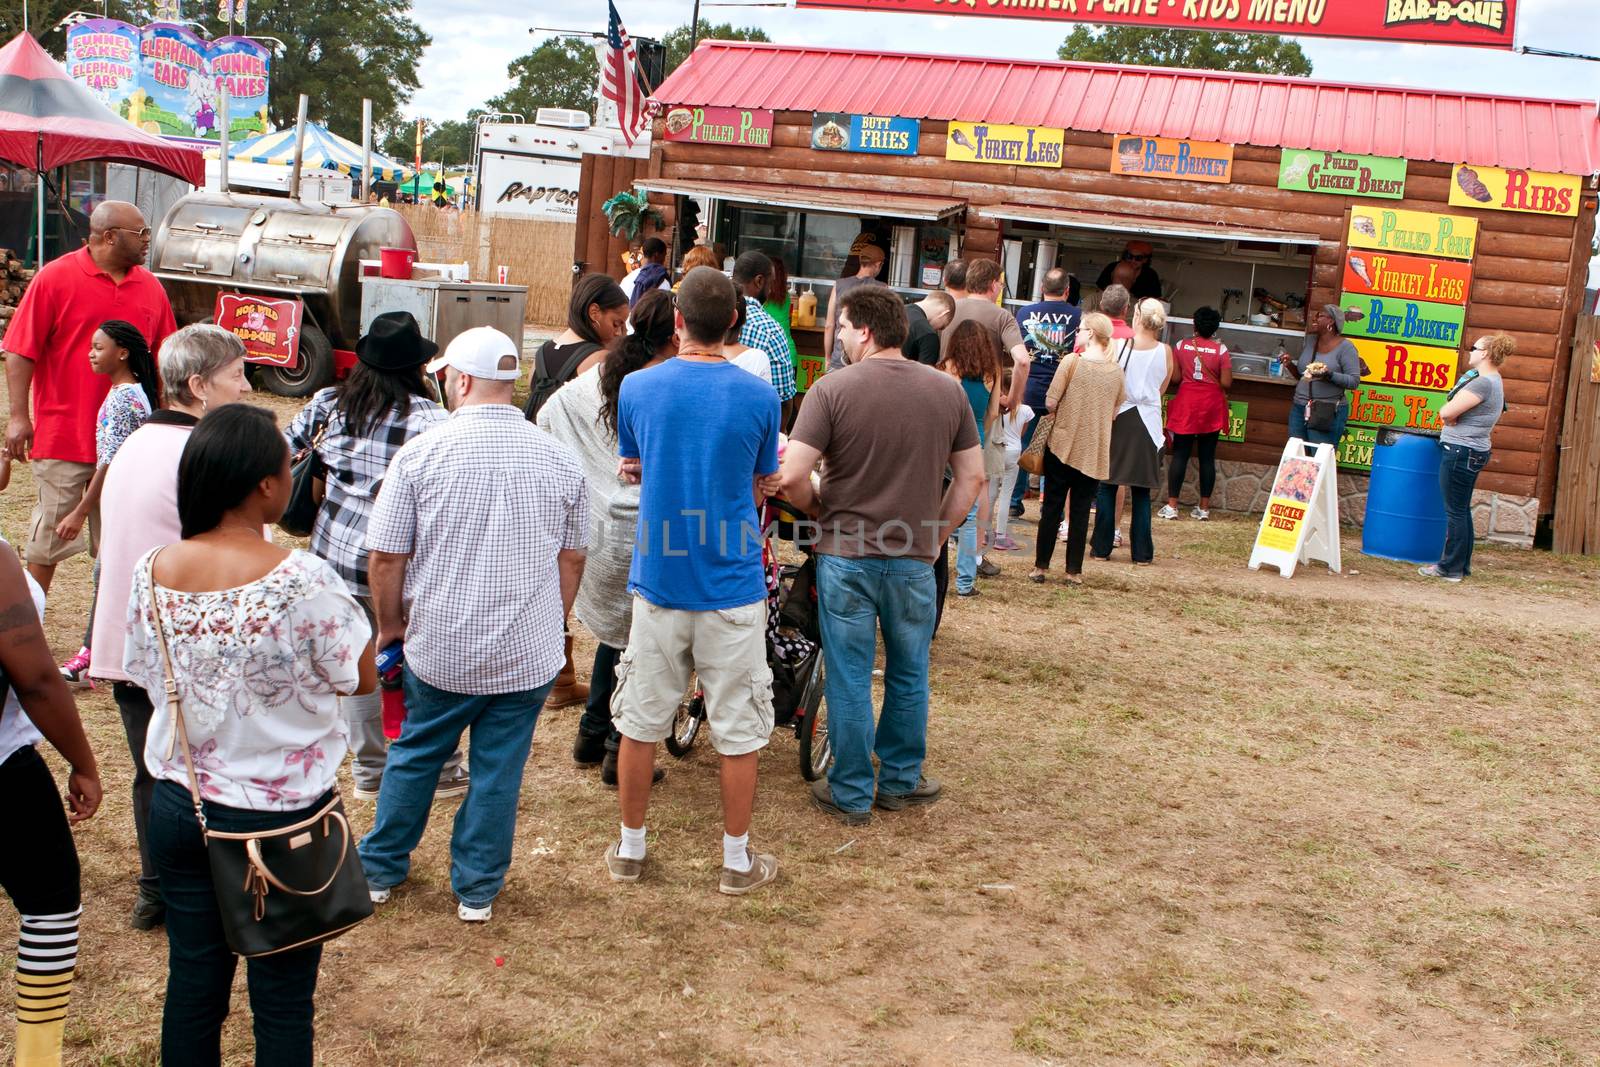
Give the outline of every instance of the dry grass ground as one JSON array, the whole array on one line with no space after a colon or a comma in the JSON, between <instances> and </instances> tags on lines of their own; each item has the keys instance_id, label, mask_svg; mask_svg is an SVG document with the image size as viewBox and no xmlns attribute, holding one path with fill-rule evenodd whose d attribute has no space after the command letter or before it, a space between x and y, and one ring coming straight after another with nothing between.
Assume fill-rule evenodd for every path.
<instances>
[{"instance_id":1,"label":"dry grass ground","mask_svg":"<svg viewBox=\"0 0 1600 1067\"><path fill-rule=\"evenodd\" d=\"M569 760L577 712L552 713L539 724L523 792L514 863L491 925L471 929L456 921L447 875L448 802L437 805L410 883L371 921L327 948L318 999L318 1060L327 1065L1269 1063L1364 1064L1582 1064L1599 1062L1600 752L1592 694L1600 687L1600 564L1493 547L1480 549L1469 584L1426 584L1408 567L1365 558L1347 531L1345 576L1312 566L1291 581L1245 569L1252 523L1159 524L1156 567L1091 563L1087 590L1027 584L1016 554L976 601L953 601L934 651L930 771L946 781L945 802L845 829L810 809L790 738L778 734L763 759L756 838L781 858L780 881L748 899L720 898L715 762L706 748L671 766L651 809L651 868L636 887L609 884L599 858L616 829L615 797ZM165 939L126 929L136 867L123 731L108 695L96 690L79 701L108 786L104 812L78 832L86 905L82 966L68 1029L69 1063L123 1067L157 1063ZM82 556L61 568L47 624L56 651L76 650L90 579ZM249 1024L241 972L226 1038L228 1063L249 1063ZM20 541L32 495L22 469L0 505L5 535ZM370 824L370 805L350 802L358 831Z\"/></svg>"}]
</instances>

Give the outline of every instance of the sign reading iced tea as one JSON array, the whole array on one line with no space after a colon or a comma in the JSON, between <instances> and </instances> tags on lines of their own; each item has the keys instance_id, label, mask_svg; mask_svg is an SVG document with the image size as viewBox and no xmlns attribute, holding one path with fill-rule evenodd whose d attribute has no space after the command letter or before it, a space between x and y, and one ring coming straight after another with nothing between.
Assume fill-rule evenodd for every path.
<instances>
[{"instance_id":1,"label":"sign reading iced tea","mask_svg":"<svg viewBox=\"0 0 1600 1067\"><path fill-rule=\"evenodd\" d=\"M666 112L663 122L666 141L732 146L768 148L772 147L773 113L768 110L756 110L725 107L673 107Z\"/></svg>"},{"instance_id":2,"label":"sign reading iced tea","mask_svg":"<svg viewBox=\"0 0 1600 1067\"><path fill-rule=\"evenodd\" d=\"M1478 221L1471 217L1428 213L1363 205L1352 210L1347 236L1348 246L1464 260L1471 260L1477 251Z\"/></svg>"},{"instance_id":3,"label":"sign reading iced tea","mask_svg":"<svg viewBox=\"0 0 1600 1067\"><path fill-rule=\"evenodd\" d=\"M1455 167L1449 193L1449 203L1454 206L1561 216L1577 216L1580 207L1582 179L1568 175L1462 164Z\"/></svg>"},{"instance_id":4,"label":"sign reading iced tea","mask_svg":"<svg viewBox=\"0 0 1600 1067\"><path fill-rule=\"evenodd\" d=\"M1353 294L1416 299L1438 304L1465 305L1470 291L1473 268L1469 263L1425 259L1388 253L1352 250L1347 252L1343 278L1343 288L1347 298Z\"/></svg>"},{"instance_id":5,"label":"sign reading iced tea","mask_svg":"<svg viewBox=\"0 0 1600 1067\"><path fill-rule=\"evenodd\" d=\"M1379 428L1390 427L1415 431L1437 433L1442 427L1439 415L1447 395L1443 392L1364 383L1351 392L1349 424Z\"/></svg>"}]
</instances>

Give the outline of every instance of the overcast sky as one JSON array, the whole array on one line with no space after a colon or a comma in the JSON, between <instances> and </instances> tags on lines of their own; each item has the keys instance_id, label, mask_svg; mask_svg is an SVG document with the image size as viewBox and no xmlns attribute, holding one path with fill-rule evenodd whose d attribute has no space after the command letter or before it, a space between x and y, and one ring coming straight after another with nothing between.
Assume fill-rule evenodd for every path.
<instances>
[{"instance_id":1,"label":"overcast sky","mask_svg":"<svg viewBox=\"0 0 1600 1067\"><path fill-rule=\"evenodd\" d=\"M592 31L604 30L605 6L596 0L581 5L534 0L519 14L508 14L501 0L413 0L413 17L434 37L419 70L420 87L407 112L437 121L458 117L509 87L506 66L545 38L528 32L533 25ZM711 21L760 26L778 43L1027 59L1051 59L1070 26L1012 19L702 6L702 15ZM1561 60L1479 49L1349 42L1304 37L1300 42L1314 63L1316 78L1568 99L1600 99L1600 62ZM1521 0L1520 39L1524 45L1600 56L1600 19L1595 18L1596 0ZM657 37L689 21L692 5L688 0L617 0L620 16L632 35ZM575 11L588 11L587 22Z\"/></svg>"}]
</instances>

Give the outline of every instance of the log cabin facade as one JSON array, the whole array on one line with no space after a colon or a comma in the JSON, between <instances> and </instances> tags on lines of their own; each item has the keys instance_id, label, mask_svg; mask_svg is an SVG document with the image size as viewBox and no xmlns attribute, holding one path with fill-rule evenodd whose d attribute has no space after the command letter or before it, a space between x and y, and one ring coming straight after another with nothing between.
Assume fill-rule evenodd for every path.
<instances>
[{"instance_id":1,"label":"log cabin facade","mask_svg":"<svg viewBox=\"0 0 1600 1067\"><path fill-rule=\"evenodd\" d=\"M993 257L1005 264L1013 305L1030 303L1047 266L1067 266L1082 283L1088 307L1099 287L1090 267L1115 260L1127 239L1153 244L1176 325L1198 305L1224 306L1229 348L1297 348L1306 309L1334 302L1364 309L1368 303L1346 285L1351 255L1399 254L1470 267L1470 287L1456 304L1452 382L1476 336L1505 330L1519 345L1503 369L1508 403L1479 492L1521 514L1512 536L1532 537L1532 522L1552 509L1567 371L1595 228L1600 116L1593 102L1537 101L1240 74L877 53L707 41L659 88L649 161L585 159L576 259L618 274L622 244L607 233L597 205L615 190L637 185L668 218L667 235L690 198L709 209L707 240L734 256L752 246L785 256L790 274L827 284L855 266L847 246L859 230L890 246L891 282L909 298L936 285L943 257ZM1242 373L1229 398L1248 407L1241 439L1222 445L1219 460L1274 465L1286 438L1291 389L1270 373ZM1377 182L1378 196L1300 190L1295 158L1323 163L1326 152L1400 163L1404 189ZM824 121L848 123L851 116L892 117L914 140L914 153L818 148ZM1389 408L1396 428L1424 428L1444 391L1408 389L1396 378L1355 397L1366 415ZM1569 184L1567 212L1553 195L1510 211L1477 206L1489 191L1475 179L1504 172ZM1477 234L1454 252L1407 243L1406 220L1443 217ZM1031 129L1025 143L993 151L974 143L975 123L997 131ZM1401 220L1397 244L1381 249L1359 235L1387 213ZM1225 150L1228 156L1197 180L1171 159ZM701 110L722 122L702 139L668 127ZM801 350L820 355L820 332L795 328ZM1341 466L1360 470L1359 438L1341 450ZM1148 159L1127 158L1134 138L1149 145Z\"/></svg>"}]
</instances>

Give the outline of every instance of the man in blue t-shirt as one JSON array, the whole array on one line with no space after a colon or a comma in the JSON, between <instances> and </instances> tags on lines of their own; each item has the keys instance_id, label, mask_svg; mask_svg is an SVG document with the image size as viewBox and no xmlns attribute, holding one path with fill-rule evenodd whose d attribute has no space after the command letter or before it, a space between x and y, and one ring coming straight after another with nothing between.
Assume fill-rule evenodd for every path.
<instances>
[{"instance_id":1,"label":"man in blue t-shirt","mask_svg":"<svg viewBox=\"0 0 1600 1067\"><path fill-rule=\"evenodd\" d=\"M1020 310L1016 317L1026 344L1033 358L1022 402L1041 415L1046 409L1046 394L1057 369L1061 355L1072 351L1081 317L1081 307L1067 300L1072 278L1066 270L1058 267L1047 271L1042 282L1042 300ZM1028 488L1028 478L1019 477L1011 502L1011 515L1017 519L1024 515L1023 501ZM1027 448L1038 420L1034 419L1027 424L1022 433L1022 448Z\"/></svg>"},{"instance_id":2,"label":"man in blue t-shirt","mask_svg":"<svg viewBox=\"0 0 1600 1067\"><path fill-rule=\"evenodd\" d=\"M721 339L737 319L739 296L726 275L703 266L687 273L676 296L677 358L624 377L619 394L617 425L622 474L640 483L639 520L629 582L634 604L628 647L619 661L612 708L621 740L617 761L622 840L607 849L605 863L613 880L631 882L640 878L645 857L645 819L652 781L655 744L668 736L693 670L702 690L713 744L720 757L725 836L719 891L738 896L773 881L777 867L775 856L752 852L747 845L760 752L773 728L772 677L766 658L766 586L757 498L777 488L780 405L773 387L724 359Z\"/></svg>"}]
</instances>

